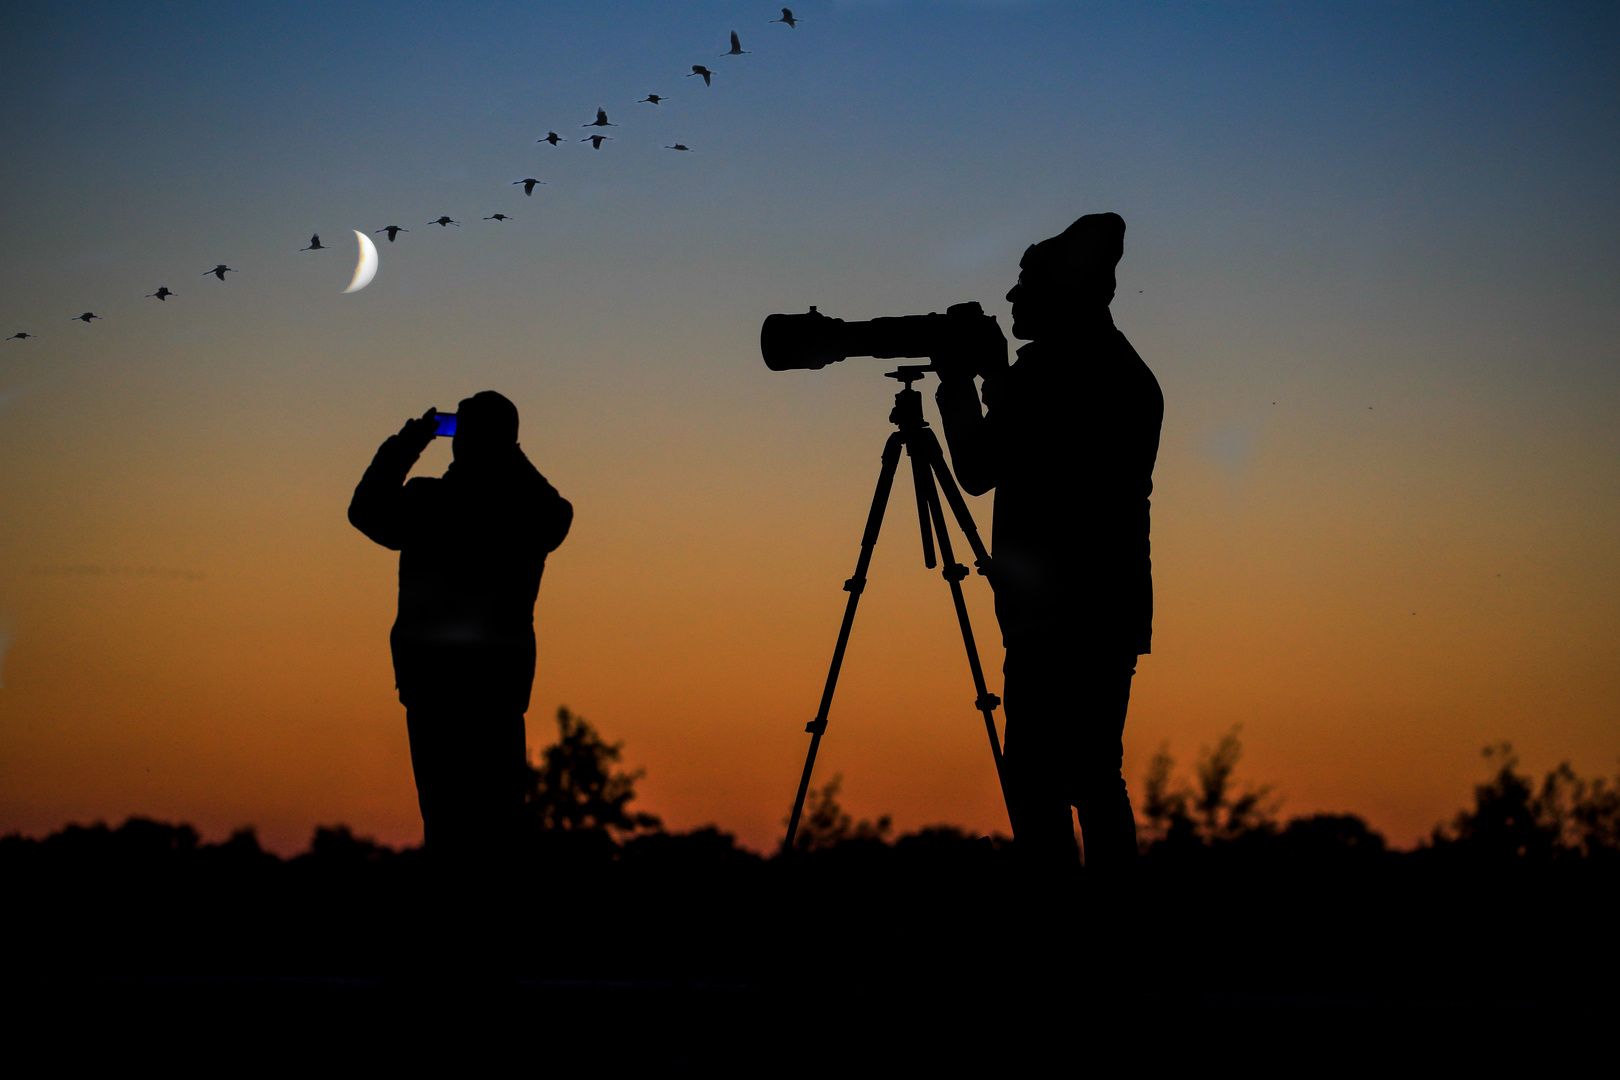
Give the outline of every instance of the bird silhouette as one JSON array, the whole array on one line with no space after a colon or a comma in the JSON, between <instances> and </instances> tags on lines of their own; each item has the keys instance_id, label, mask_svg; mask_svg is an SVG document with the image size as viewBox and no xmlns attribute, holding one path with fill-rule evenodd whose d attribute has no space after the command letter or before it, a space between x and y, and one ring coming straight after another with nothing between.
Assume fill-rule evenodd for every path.
<instances>
[{"instance_id":1,"label":"bird silhouette","mask_svg":"<svg viewBox=\"0 0 1620 1080\"><path fill-rule=\"evenodd\" d=\"M678 143L671 145L666 145L665 148L666 148L678 151L691 152L691 148L683 144Z\"/></svg>"},{"instance_id":2,"label":"bird silhouette","mask_svg":"<svg viewBox=\"0 0 1620 1080\"><path fill-rule=\"evenodd\" d=\"M453 224L459 227L460 223L452 219L448 215L444 215L439 218L429 222L426 224L437 224L443 227Z\"/></svg>"},{"instance_id":3,"label":"bird silhouette","mask_svg":"<svg viewBox=\"0 0 1620 1080\"><path fill-rule=\"evenodd\" d=\"M394 242L397 234L401 232L406 232L410 231L396 225L392 225L375 231L377 233L382 233L386 232L390 243Z\"/></svg>"},{"instance_id":4,"label":"bird silhouette","mask_svg":"<svg viewBox=\"0 0 1620 1080\"><path fill-rule=\"evenodd\" d=\"M608 121L606 111L602 108L598 108L596 118L593 122L581 125L585 127L619 126Z\"/></svg>"},{"instance_id":5,"label":"bird silhouette","mask_svg":"<svg viewBox=\"0 0 1620 1080\"><path fill-rule=\"evenodd\" d=\"M507 220L513 220L510 216L497 212L496 214L483 218L483 220L495 220L499 222L503 222Z\"/></svg>"},{"instance_id":6,"label":"bird silhouette","mask_svg":"<svg viewBox=\"0 0 1620 1080\"><path fill-rule=\"evenodd\" d=\"M702 75L706 86L712 86L711 80L713 72L702 65L692 65L692 71L685 77L691 77L694 75Z\"/></svg>"},{"instance_id":7,"label":"bird silhouette","mask_svg":"<svg viewBox=\"0 0 1620 1080\"><path fill-rule=\"evenodd\" d=\"M606 141L611 141L611 137L603 135L590 135L580 141L590 141L594 150L599 150L601 142Z\"/></svg>"},{"instance_id":8,"label":"bird silhouette","mask_svg":"<svg viewBox=\"0 0 1620 1080\"><path fill-rule=\"evenodd\" d=\"M646 97L640 100L636 103L651 103L658 106L662 101L669 99L666 95L650 94Z\"/></svg>"},{"instance_id":9,"label":"bird silhouette","mask_svg":"<svg viewBox=\"0 0 1620 1080\"><path fill-rule=\"evenodd\" d=\"M165 286L159 288L154 294L145 294L151 298L156 298L162 301L166 301L167 297L176 294Z\"/></svg>"},{"instance_id":10,"label":"bird silhouette","mask_svg":"<svg viewBox=\"0 0 1620 1080\"><path fill-rule=\"evenodd\" d=\"M205 272L202 276L215 275L222 283L225 279L225 274L229 272L238 272L224 264L219 264L214 268Z\"/></svg>"},{"instance_id":11,"label":"bird silhouette","mask_svg":"<svg viewBox=\"0 0 1620 1080\"><path fill-rule=\"evenodd\" d=\"M514 186L519 185L524 186L524 194L527 196L532 196L533 188L537 185L545 186L545 182L539 181L534 178L526 178L522 180L512 182Z\"/></svg>"},{"instance_id":12,"label":"bird silhouette","mask_svg":"<svg viewBox=\"0 0 1620 1080\"><path fill-rule=\"evenodd\" d=\"M18 332L5 340L26 340L38 336L25 332Z\"/></svg>"},{"instance_id":13,"label":"bird silhouette","mask_svg":"<svg viewBox=\"0 0 1620 1080\"><path fill-rule=\"evenodd\" d=\"M323 250L330 250L326 246L322 245L318 233L312 236L310 246L303 249L299 249L300 251Z\"/></svg>"},{"instance_id":14,"label":"bird silhouette","mask_svg":"<svg viewBox=\"0 0 1620 1080\"><path fill-rule=\"evenodd\" d=\"M801 20L794 17L791 9L785 7L781 9L783 16L779 19L775 19L768 21L771 23L782 23L787 25L792 29L796 29L796 23Z\"/></svg>"},{"instance_id":15,"label":"bird silhouette","mask_svg":"<svg viewBox=\"0 0 1620 1080\"><path fill-rule=\"evenodd\" d=\"M72 321L81 321L87 324L91 321L102 317L96 315L92 312L87 311L77 316L72 317Z\"/></svg>"},{"instance_id":16,"label":"bird silhouette","mask_svg":"<svg viewBox=\"0 0 1620 1080\"><path fill-rule=\"evenodd\" d=\"M552 144L555 148L563 138L553 131L549 131L548 135L536 141Z\"/></svg>"},{"instance_id":17,"label":"bird silhouette","mask_svg":"<svg viewBox=\"0 0 1620 1080\"><path fill-rule=\"evenodd\" d=\"M723 56L740 55L748 54L748 50L741 50L739 37L737 31L731 31L730 36L730 41L731 47L729 51L719 55Z\"/></svg>"}]
</instances>

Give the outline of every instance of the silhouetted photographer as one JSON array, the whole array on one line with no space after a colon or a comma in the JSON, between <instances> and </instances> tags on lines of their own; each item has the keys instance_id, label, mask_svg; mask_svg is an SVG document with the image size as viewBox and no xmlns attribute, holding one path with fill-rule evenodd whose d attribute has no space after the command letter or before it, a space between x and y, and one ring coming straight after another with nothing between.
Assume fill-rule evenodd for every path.
<instances>
[{"instance_id":1,"label":"silhouetted photographer","mask_svg":"<svg viewBox=\"0 0 1620 1080\"><path fill-rule=\"evenodd\" d=\"M461 402L452 418L430 409L384 442L358 485L348 511L351 523L373 541L400 552L398 613L390 637L399 698L406 708L413 768L425 830L425 847L439 874L474 909L497 881L518 837L526 776L525 712L528 707L536 661L533 613L546 556L568 535L573 509L531 464L518 444L519 415L515 406L500 394L487 390ZM452 432L454 462L442 477L405 478L425 448L441 431ZM468 909L462 917L475 920L491 914Z\"/></svg>"},{"instance_id":2,"label":"silhouetted photographer","mask_svg":"<svg viewBox=\"0 0 1620 1080\"><path fill-rule=\"evenodd\" d=\"M932 358L942 380L936 394L957 481L970 494L996 489L990 572L1006 649L1004 758L1010 807L1020 855L1042 874L1068 878L1079 864L1069 807L1078 810L1088 872L1116 872L1137 854L1134 819L1122 771L1122 734L1137 657L1150 651L1152 616L1149 503L1164 402L1157 380L1113 322L1109 309L1126 226L1118 214L1084 215L1061 234L1026 249L1018 282L1010 291L1013 336L1030 341L1003 370L983 344L967 344ZM973 377L983 375L983 412Z\"/></svg>"}]
</instances>

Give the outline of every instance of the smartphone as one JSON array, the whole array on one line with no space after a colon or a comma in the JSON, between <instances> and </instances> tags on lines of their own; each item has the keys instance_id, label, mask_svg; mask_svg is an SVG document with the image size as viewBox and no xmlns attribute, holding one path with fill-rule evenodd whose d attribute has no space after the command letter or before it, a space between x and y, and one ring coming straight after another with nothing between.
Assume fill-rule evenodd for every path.
<instances>
[{"instance_id":1,"label":"smartphone","mask_svg":"<svg viewBox=\"0 0 1620 1080\"><path fill-rule=\"evenodd\" d=\"M438 427L434 435L444 437L452 437L456 434L457 414L451 413L435 412Z\"/></svg>"}]
</instances>

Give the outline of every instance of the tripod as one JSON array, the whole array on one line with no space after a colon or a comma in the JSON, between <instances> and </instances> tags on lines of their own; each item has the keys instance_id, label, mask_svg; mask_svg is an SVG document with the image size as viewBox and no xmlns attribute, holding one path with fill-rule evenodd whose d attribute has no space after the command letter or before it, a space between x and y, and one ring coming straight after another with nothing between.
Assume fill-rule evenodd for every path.
<instances>
[{"instance_id":1,"label":"tripod","mask_svg":"<svg viewBox=\"0 0 1620 1080\"><path fill-rule=\"evenodd\" d=\"M982 713L1004 799L1009 804L1001 744L993 714L1001 699L987 690L961 586L968 567L955 562L939 495L941 490L973 552L980 574L987 573L991 559L981 540L970 513L944 460L939 441L923 417L921 393L911 386L933 368L927 365L904 365L886 375L904 383L889 418L899 429L890 435L882 453L880 473L864 533L855 573L842 586L849 595L816 718L805 727L812 736L782 850L792 851L820 742L827 726L829 712L868 568L884 517L903 448L911 460L925 566L930 569L936 567L935 538L945 565L942 574L949 584L977 695L974 706Z\"/></svg>"}]
</instances>

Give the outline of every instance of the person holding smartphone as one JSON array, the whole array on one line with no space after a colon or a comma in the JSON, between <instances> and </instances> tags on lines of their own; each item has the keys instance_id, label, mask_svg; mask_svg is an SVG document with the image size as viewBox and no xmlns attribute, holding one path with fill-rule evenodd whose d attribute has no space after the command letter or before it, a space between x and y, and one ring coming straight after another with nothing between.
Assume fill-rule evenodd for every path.
<instances>
[{"instance_id":1,"label":"person holding smartphone","mask_svg":"<svg viewBox=\"0 0 1620 1080\"><path fill-rule=\"evenodd\" d=\"M502 920L489 918L503 904L499 885L521 825L526 747L524 714L528 708L536 661L533 613L547 555L561 544L571 526L573 509L529 461L518 444L519 416L514 403L492 390L461 400L453 417L430 409L383 442L356 488L347 514L351 523L371 540L400 553L398 613L390 637L398 693L405 710L427 855L452 904L447 913L464 942ZM406 477L427 445L441 433L452 435L453 463L441 477Z\"/></svg>"}]
</instances>

